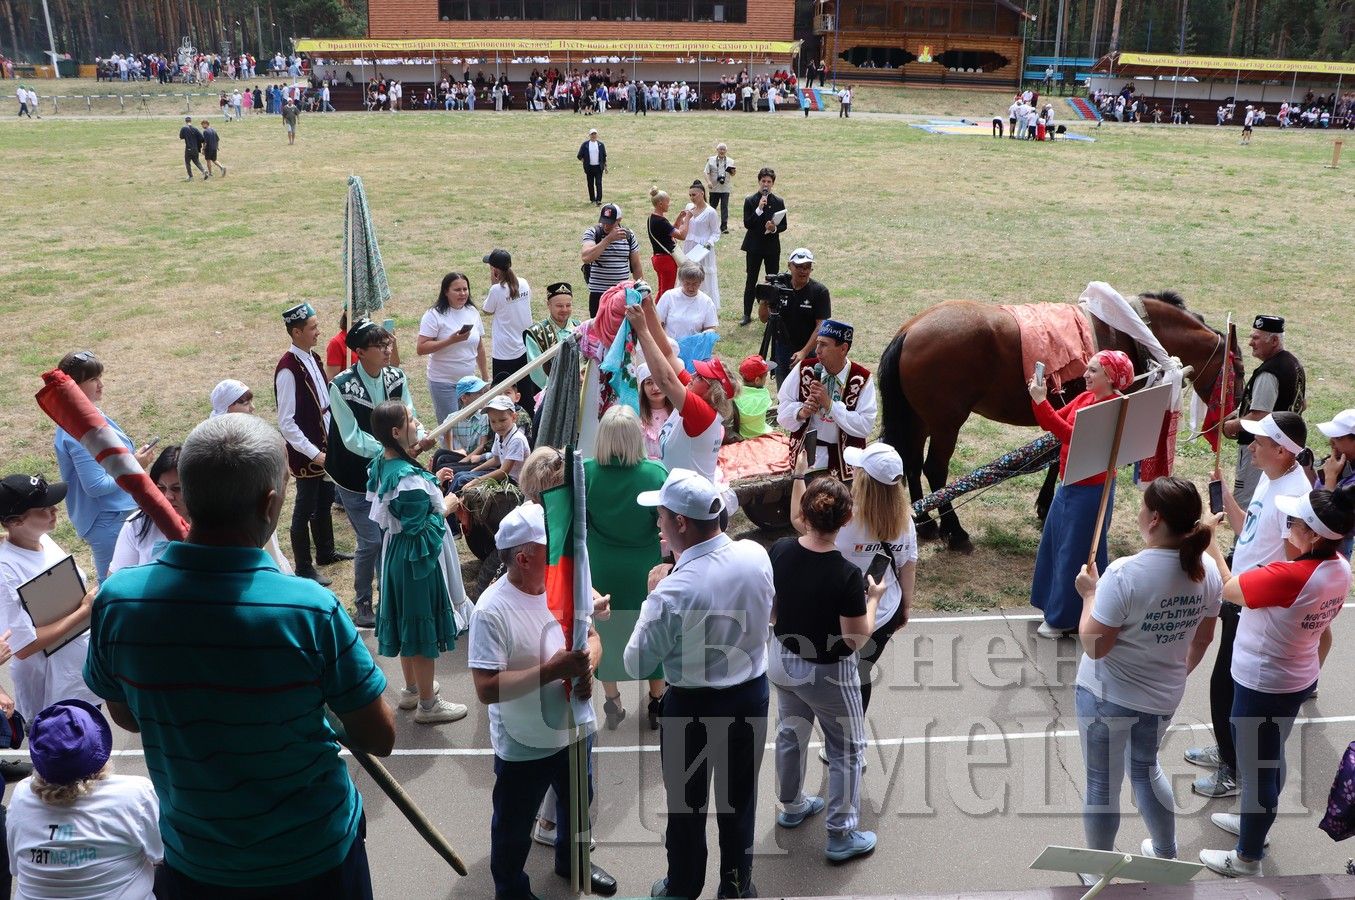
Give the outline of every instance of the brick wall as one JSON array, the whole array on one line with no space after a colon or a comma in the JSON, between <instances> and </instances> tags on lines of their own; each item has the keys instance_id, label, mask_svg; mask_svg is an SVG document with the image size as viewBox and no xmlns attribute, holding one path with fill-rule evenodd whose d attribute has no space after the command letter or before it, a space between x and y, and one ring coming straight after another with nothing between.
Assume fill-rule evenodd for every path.
<instances>
[{"instance_id":1,"label":"brick wall","mask_svg":"<svg viewBox=\"0 0 1355 900\"><path fill-rule=\"evenodd\" d=\"M794 39L794 0L748 0L748 21L744 23L529 21L440 22L437 15L437 0L369 0L369 37L376 39L463 38L577 39L592 38L611 40L637 39L664 40L790 41Z\"/></svg>"}]
</instances>

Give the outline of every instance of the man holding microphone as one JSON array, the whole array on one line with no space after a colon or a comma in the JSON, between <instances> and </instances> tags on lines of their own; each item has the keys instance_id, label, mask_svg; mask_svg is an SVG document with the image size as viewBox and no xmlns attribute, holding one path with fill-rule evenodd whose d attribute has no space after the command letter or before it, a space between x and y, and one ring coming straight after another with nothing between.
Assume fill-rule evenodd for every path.
<instances>
[{"instance_id":1,"label":"man holding microphone","mask_svg":"<svg viewBox=\"0 0 1355 900\"><path fill-rule=\"evenodd\" d=\"M780 235L788 227L784 200L771 192L776 180L776 172L771 167L764 167L758 172L759 191L745 198L743 218L746 234L741 246L746 255L746 279L743 300L743 316L739 325L750 325L759 269L764 269L767 276L775 275L780 269Z\"/></svg>"}]
</instances>

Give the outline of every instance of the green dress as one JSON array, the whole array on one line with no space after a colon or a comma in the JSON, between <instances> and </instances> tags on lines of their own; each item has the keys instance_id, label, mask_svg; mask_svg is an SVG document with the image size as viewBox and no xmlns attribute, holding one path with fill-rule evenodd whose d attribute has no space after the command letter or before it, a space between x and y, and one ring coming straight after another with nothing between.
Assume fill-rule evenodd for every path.
<instances>
[{"instance_id":1,"label":"green dress","mask_svg":"<svg viewBox=\"0 0 1355 900\"><path fill-rule=\"evenodd\" d=\"M587 498L587 541L593 587L600 593L612 595L610 619L594 621L604 649L596 678L607 682L635 680L624 670L623 653L638 620L640 607L648 593L648 573L660 560L660 542L656 509L641 506L635 501L639 493L660 489L668 473L659 462L647 459L632 467L603 465L590 458L584 463ZM663 670L659 668L644 677L661 678Z\"/></svg>"},{"instance_id":2,"label":"green dress","mask_svg":"<svg viewBox=\"0 0 1355 900\"><path fill-rule=\"evenodd\" d=\"M370 463L367 496L372 503L371 517L383 530L380 606L375 629L379 654L386 657L421 656L432 658L453 648L458 632L451 605L463 606L465 598L456 551L442 514L441 493L432 474L404 459L387 459L383 454Z\"/></svg>"}]
</instances>

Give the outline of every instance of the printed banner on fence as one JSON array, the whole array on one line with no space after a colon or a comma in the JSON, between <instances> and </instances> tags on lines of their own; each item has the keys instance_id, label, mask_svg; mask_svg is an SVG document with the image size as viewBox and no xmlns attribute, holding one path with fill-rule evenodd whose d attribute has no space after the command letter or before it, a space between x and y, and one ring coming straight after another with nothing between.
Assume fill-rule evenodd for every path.
<instances>
[{"instance_id":1,"label":"printed banner on fence","mask_svg":"<svg viewBox=\"0 0 1355 900\"><path fill-rule=\"evenodd\" d=\"M532 53L567 52L583 54L663 53L682 54L712 53L730 55L786 55L798 53L800 41L687 41L653 40L523 39L482 38L478 39L317 39L307 38L296 41L297 51L313 54L376 54L411 55L432 52L475 52Z\"/></svg>"},{"instance_id":2,"label":"printed banner on fence","mask_svg":"<svg viewBox=\"0 0 1355 900\"><path fill-rule=\"evenodd\" d=\"M1206 69L1248 72L1266 72L1280 74L1300 74L1355 75L1355 63L1282 59L1258 59L1223 57L1190 56L1125 52L1118 55L1116 66L1143 66L1167 69Z\"/></svg>"}]
</instances>

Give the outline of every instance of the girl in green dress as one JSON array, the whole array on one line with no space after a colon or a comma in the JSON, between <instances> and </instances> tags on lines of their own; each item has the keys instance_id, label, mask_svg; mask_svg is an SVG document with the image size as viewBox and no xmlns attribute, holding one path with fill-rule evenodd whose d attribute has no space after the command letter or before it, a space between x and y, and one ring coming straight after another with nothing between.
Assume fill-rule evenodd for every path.
<instances>
[{"instance_id":1,"label":"girl in green dress","mask_svg":"<svg viewBox=\"0 0 1355 900\"><path fill-rule=\"evenodd\" d=\"M660 542L656 509L641 506L635 501L640 492L660 489L667 475L663 465L647 458L640 420L631 408L619 404L609 409L600 420L594 459L585 460L588 553L594 591L610 597L611 617L594 621L603 643L603 655L596 676L604 684L606 727L613 731L626 716L617 682L632 680L623 666L623 652L638 619L640 607L648 593L648 574L660 561ZM661 669L649 674L649 728L658 728L659 701L665 685Z\"/></svg>"},{"instance_id":2,"label":"girl in green dress","mask_svg":"<svg viewBox=\"0 0 1355 900\"><path fill-rule=\"evenodd\" d=\"M380 606L375 627L379 655L399 658L405 682L398 704L400 709L415 709L414 721L423 724L451 723L467 716L467 706L439 699L433 664L439 653L453 649L458 629L453 617L453 603L459 609L466 605L458 555L445 519L460 505L455 495L443 496L433 475L415 461L410 450L418 443L418 425L401 401L385 401L372 410L372 430L385 451L370 463L367 496L371 504L370 518L383 529Z\"/></svg>"}]
</instances>

